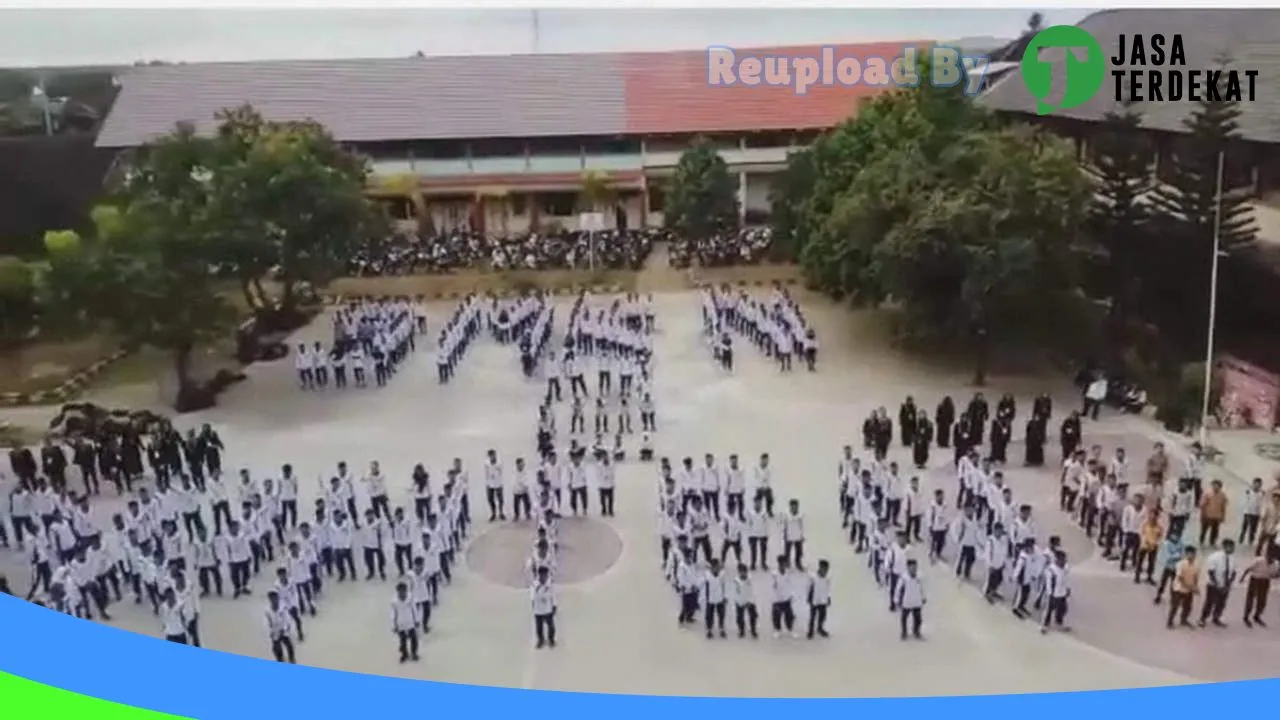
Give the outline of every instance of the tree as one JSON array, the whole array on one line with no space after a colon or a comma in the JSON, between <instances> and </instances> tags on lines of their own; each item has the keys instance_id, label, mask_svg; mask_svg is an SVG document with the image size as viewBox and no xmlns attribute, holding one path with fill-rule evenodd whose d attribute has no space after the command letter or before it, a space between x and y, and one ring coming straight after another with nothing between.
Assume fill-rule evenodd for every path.
<instances>
[{"instance_id":1,"label":"tree","mask_svg":"<svg viewBox=\"0 0 1280 720\"><path fill-rule=\"evenodd\" d=\"M1257 233L1249 189L1232 185L1231 162L1247 151L1238 144L1239 102L1220 97L1201 99L1182 123L1188 132L1174 141L1169 174L1151 195L1151 207L1162 243L1154 250L1161 259L1145 289L1144 300L1159 324L1184 350L1203 348L1206 341L1207 321L1214 234L1217 225L1221 250L1226 253L1252 245ZM1218 167L1220 155L1226 160L1219 207Z\"/></svg>"},{"instance_id":2,"label":"tree","mask_svg":"<svg viewBox=\"0 0 1280 720\"><path fill-rule=\"evenodd\" d=\"M1094 196L1089 209L1089 228L1102 258L1103 291L1110 302L1107 327L1108 345L1113 363L1119 361L1133 305L1136 301L1141 282L1139 271L1147 269L1141 261L1148 250L1150 216L1145 198L1154 185L1152 166L1154 154L1146 135L1142 131L1142 115L1127 104L1121 112L1106 112L1092 144L1092 161L1090 169L1094 180Z\"/></svg>"},{"instance_id":3,"label":"tree","mask_svg":"<svg viewBox=\"0 0 1280 720\"><path fill-rule=\"evenodd\" d=\"M35 275L31 266L20 258L5 256L0 258L0 352L8 354L20 347L30 338L36 327L38 312Z\"/></svg>"},{"instance_id":4,"label":"tree","mask_svg":"<svg viewBox=\"0 0 1280 720\"><path fill-rule=\"evenodd\" d=\"M906 338L936 342L970 341L978 359L974 380L984 380L988 337L1022 337L1055 325L1075 287L1070 255L1089 196L1089 185L1064 142L1026 127L999 128L958 89L925 87L878 96L858 109L858 115L819 141L813 149L815 181L795 224L799 229L802 267L811 283L833 295L854 295L872 305L890 301L900 309L900 331Z\"/></svg>"},{"instance_id":5,"label":"tree","mask_svg":"<svg viewBox=\"0 0 1280 720\"><path fill-rule=\"evenodd\" d=\"M1027 21L1027 27L1024 33L1029 36L1033 36L1039 33L1043 27L1044 14L1038 12L1032 12Z\"/></svg>"},{"instance_id":6,"label":"tree","mask_svg":"<svg viewBox=\"0 0 1280 720\"><path fill-rule=\"evenodd\" d=\"M710 141L703 137L698 137L679 159L669 190L665 212L665 223L691 241L705 239L738 226L739 210L735 184L727 164Z\"/></svg>"},{"instance_id":7,"label":"tree","mask_svg":"<svg viewBox=\"0 0 1280 720\"><path fill-rule=\"evenodd\" d=\"M364 194L369 171L365 158L347 151L319 124L312 122L269 123L249 105L218 113L219 129L208 145L208 159L203 168L210 196L210 231L220 237L221 263L239 279L247 302L261 314L270 307L260 280L273 269L281 287L279 315L283 324L290 325L298 321L297 297L300 286L320 287L339 274L356 246L367 238L375 225L374 209Z\"/></svg>"},{"instance_id":8,"label":"tree","mask_svg":"<svg viewBox=\"0 0 1280 720\"><path fill-rule=\"evenodd\" d=\"M233 309L220 294L210 267L218 261L222 236L209 187L207 161L210 156L210 140L198 137L191 125L180 125L173 134L148 145L121 192L117 223L106 237L100 234L77 250L51 255L49 282L58 284L53 296L75 303L89 320L108 329L127 347L151 346L171 352L178 388L174 407L183 412L212 404L211 398L192 380L191 360L196 347L222 336L236 318ZM103 210L98 217L112 216Z\"/></svg>"},{"instance_id":9,"label":"tree","mask_svg":"<svg viewBox=\"0 0 1280 720\"><path fill-rule=\"evenodd\" d=\"M772 187L770 196L772 225L775 241L774 245L778 252L793 260L799 258L802 234L801 227L803 222L806 203L811 195L818 178L816 170L815 149L810 148L791 153L788 157L786 168L778 177Z\"/></svg>"}]
</instances>

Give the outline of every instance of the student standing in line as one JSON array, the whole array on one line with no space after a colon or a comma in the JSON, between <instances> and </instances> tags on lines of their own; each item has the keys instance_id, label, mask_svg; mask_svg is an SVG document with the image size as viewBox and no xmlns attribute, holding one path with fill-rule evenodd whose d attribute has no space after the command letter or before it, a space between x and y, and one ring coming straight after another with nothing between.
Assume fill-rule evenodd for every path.
<instances>
[{"instance_id":1,"label":"student standing in line","mask_svg":"<svg viewBox=\"0 0 1280 720\"><path fill-rule=\"evenodd\" d=\"M278 594L270 590L267 595L268 604L265 613L266 626L273 656L277 662L285 662L296 665L295 650L290 634L293 626L292 620L286 608L281 606Z\"/></svg>"},{"instance_id":2,"label":"student standing in line","mask_svg":"<svg viewBox=\"0 0 1280 720\"><path fill-rule=\"evenodd\" d=\"M531 519L531 504L529 480L524 458L516 457L514 464L512 487L513 513L513 520L519 522L522 517L527 520Z\"/></svg>"},{"instance_id":3,"label":"student standing in line","mask_svg":"<svg viewBox=\"0 0 1280 720\"><path fill-rule=\"evenodd\" d=\"M424 554L414 558L412 569L406 581L410 587L410 598L417 606L424 636L430 632L430 620L434 594L431 574Z\"/></svg>"},{"instance_id":4,"label":"student standing in line","mask_svg":"<svg viewBox=\"0 0 1280 720\"><path fill-rule=\"evenodd\" d=\"M1160 545L1160 555L1161 575L1154 600L1154 604L1159 605L1166 590L1176 578L1179 565L1184 556L1184 548L1180 536L1170 534ZM1148 584L1154 584L1149 579ZM1135 583L1139 582L1135 577Z\"/></svg>"},{"instance_id":5,"label":"student standing in line","mask_svg":"<svg viewBox=\"0 0 1280 720\"><path fill-rule=\"evenodd\" d=\"M1253 547L1257 539L1263 499L1263 482L1261 478L1254 478L1250 487L1246 490L1242 499L1243 513L1238 541L1238 545L1242 547ZM1264 549L1262 556L1267 554Z\"/></svg>"},{"instance_id":6,"label":"student standing in line","mask_svg":"<svg viewBox=\"0 0 1280 720\"><path fill-rule=\"evenodd\" d=\"M615 517L614 504L616 481L616 467L606 454L599 461L596 466L595 478L598 489L602 517Z\"/></svg>"},{"instance_id":7,"label":"student standing in line","mask_svg":"<svg viewBox=\"0 0 1280 720\"><path fill-rule=\"evenodd\" d=\"M730 585L735 607L735 617L739 638L743 638L748 630L753 640L758 638L757 626L758 622L758 615L753 584L749 571L746 565L739 562L737 575L733 580Z\"/></svg>"},{"instance_id":8,"label":"student standing in line","mask_svg":"<svg viewBox=\"0 0 1280 720\"><path fill-rule=\"evenodd\" d=\"M250 565L253 556L251 542L247 536L241 533L241 527L239 523L233 521L228 524L227 545L230 577L233 589L233 599L252 593L249 587Z\"/></svg>"},{"instance_id":9,"label":"student standing in line","mask_svg":"<svg viewBox=\"0 0 1280 720\"><path fill-rule=\"evenodd\" d=\"M500 520L505 521L504 470L495 450L491 449L486 452L487 461L483 469L486 499L490 514L489 522Z\"/></svg>"},{"instance_id":10,"label":"student standing in line","mask_svg":"<svg viewBox=\"0 0 1280 720\"><path fill-rule=\"evenodd\" d=\"M548 568L542 567L537 570L537 578L531 589L532 610L534 619L536 642L536 648L540 649L546 646L556 648L556 626L555 622L556 604L554 589L551 583Z\"/></svg>"},{"instance_id":11,"label":"student standing in line","mask_svg":"<svg viewBox=\"0 0 1280 720\"><path fill-rule=\"evenodd\" d=\"M174 591L170 588L162 592L159 613L162 629L165 640L183 645L187 644L187 623L183 613L183 608L177 601Z\"/></svg>"},{"instance_id":12,"label":"student standing in line","mask_svg":"<svg viewBox=\"0 0 1280 720\"><path fill-rule=\"evenodd\" d=\"M1047 634L1052 625L1056 625L1059 630L1066 631L1071 630L1064 623L1068 608L1068 602L1071 592L1068 579L1067 557L1064 551L1059 550L1055 552L1053 562L1046 571L1045 582L1046 609L1041 628L1042 634Z\"/></svg>"},{"instance_id":13,"label":"student standing in line","mask_svg":"<svg viewBox=\"0 0 1280 720\"><path fill-rule=\"evenodd\" d=\"M186 623L186 635L189 644L195 647L202 647L199 630L200 604L198 597L192 586L187 583L185 574L179 572L172 575L172 585L171 590L174 594L178 604L181 608L183 618Z\"/></svg>"},{"instance_id":14,"label":"student standing in line","mask_svg":"<svg viewBox=\"0 0 1280 720\"><path fill-rule=\"evenodd\" d=\"M809 609L807 639L813 639L815 635L825 638L829 637L825 625L831 600L831 590L828 560L820 559L814 576L809 578L807 596L807 601Z\"/></svg>"},{"instance_id":15,"label":"student standing in line","mask_svg":"<svg viewBox=\"0 0 1280 720\"><path fill-rule=\"evenodd\" d=\"M362 546L366 571L365 581L372 580L376 571L380 580L386 580L385 568L386 562L383 546L384 524L374 509L366 510L366 525L359 529L360 541Z\"/></svg>"},{"instance_id":16,"label":"student standing in line","mask_svg":"<svg viewBox=\"0 0 1280 720\"><path fill-rule=\"evenodd\" d=\"M300 612L306 613L313 617L317 616L316 599L313 584L313 572L311 564L297 541L291 541L287 546L285 558L284 557L286 575L288 582L298 599Z\"/></svg>"},{"instance_id":17,"label":"student standing in line","mask_svg":"<svg viewBox=\"0 0 1280 720\"><path fill-rule=\"evenodd\" d=\"M746 524L750 562L750 569L754 571L758 568L768 572L768 554L769 516L765 510L763 498L757 496L753 502L753 509L747 513Z\"/></svg>"},{"instance_id":18,"label":"student standing in line","mask_svg":"<svg viewBox=\"0 0 1280 720\"><path fill-rule=\"evenodd\" d=\"M334 513L333 522L329 525L327 535L332 545L333 558L338 572L338 582L344 582L349 574L353 581L358 578L353 555L353 535L351 526L345 522L345 516L340 510Z\"/></svg>"},{"instance_id":19,"label":"student standing in line","mask_svg":"<svg viewBox=\"0 0 1280 720\"><path fill-rule=\"evenodd\" d=\"M1180 626L1189 628L1193 627L1189 621L1194 599L1199 592L1199 570L1196 547L1188 545L1176 567L1170 592L1170 607L1166 622L1166 627L1173 630L1176 617Z\"/></svg>"},{"instance_id":20,"label":"student standing in line","mask_svg":"<svg viewBox=\"0 0 1280 720\"><path fill-rule=\"evenodd\" d=\"M1225 519L1228 510L1229 502L1221 481L1215 479L1210 485L1209 490L1200 495L1198 504L1200 513L1200 545L1213 547L1217 545L1222 523Z\"/></svg>"},{"instance_id":21,"label":"student standing in line","mask_svg":"<svg viewBox=\"0 0 1280 720\"><path fill-rule=\"evenodd\" d=\"M726 598L728 594L727 579L723 573L719 559L711 558L709 568L703 580L701 596L703 601L705 616L705 634L707 639L711 639L714 631L718 628L719 638L726 638L725 625Z\"/></svg>"},{"instance_id":22,"label":"student standing in line","mask_svg":"<svg viewBox=\"0 0 1280 720\"><path fill-rule=\"evenodd\" d=\"M985 584L984 595L985 599L992 604L1003 599L1000 591L1003 586L1005 568L1009 558L1009 541L1004 532L1004 525L998 522L994 524L992 534L987 538L984 557L984 563L987 569L987 579Z\"/></svg>"},{"instance_id":23,"label":"student standing in line","mask_svg":"<svg viewBox=\"0 0 1280 720\"><path fill-rule=\"evenodd\" d=\"M1234 549L1234 541L1226 538L1222 543L1222 548L1210 555L1206 563L1206 578L1205 593L1199 625L1202 629L1211 621L1215 627L1225 628L1226 624L1221 619L1229 598L1230 591L1237 578L1237 566L1233 559ZM1212 494L1212 490L1202 497L1207 499ZM1219 481L1214 481L1214 485L1219 485Z\"/></svg>"},{"instance_id":24,"label":"student standing in line","mask_svg":"<svg viewBox=\"0 0 1280 720\"><path fill-rule=\"evenodd\" d=\"M676 556L675 579L675 585L680 597L680 614L677 622L681 626L694 622L698 605L698 586L699 580L696 569L696 550L691 547L685 547L682 554Z\"/></svg>"},{"instance_id":25,"label":"student standing in line","mask_svg":"<svg viewBox=\"0 0 1280 720\"><path fill-rule=\"evenodd\" d=\"M898 582L895 603L899 610L900 616L901 639L906 641L909 632L917 640L923 639L921 632L922 620L922 610L927 601L923 583L918 573L918 563L914 558L907 561L906 575Z\"/></svg>"},{"instance_id":26,"label":"student standing in line","mask_svg":"<svg viewBox=\"0 0 1280 720\"><path fill-rule=\"evenodd\" d=\"M1280 576L1280 550L1271 547L1262 552L1259 552L1241 574L1241 583L1246 585L1243 622L1247 627L1267 627L1262 617L1266 608L1272 581L1275 577Z\"/></svg>"},{"instance_id":27,"label":"student standing in line","mask_svg":"<svg viewBox=\"0 0 1280 720\"><path fill-rule=\"evenodd\" d=\"M974 507L970 505L965 508L963 516L956 518L953 531L959 551L957 557L955 571L956 576L962 578L966 581L970 579L972 568L976 559L978 546L980 542L981 530L980 524L975 516Z\"/></svg>"},{"instance_id":28,"label":"student standing in line","mask_svg":"<svg viewBox=\"0 0 1280 720\"><path fill-rule=\"evenodd\" d=\"M776 567L770 578L771 602L771 619L775 638L780 637L783 630L795 635L795 616L793 604L793 579L789 569L789 563L786 555L781 555L776 558Z\"/></svg>"},{"instance_id":29,"label":"student standing in line","mask_svg":"<svg viewBox=\"0 0 1280 720\"><path fill-rule=\"evenodd\" d=\"M393 631L398 638L399 648L399 660L401 664L411 661L419 661L419 641L417 629L420 622L420 608L409 595L409 589L407 584L402 581L397 583L395 597L391 605L391 611Z\"/></svg>"},{"instance_id":30,"label":"student standing in line","mask_svg":"<svg viewBox=\"0 0 1280 720\"><path fill-rule=\"evenodd\" d=\"M783 517L782 528L782 535L784 547L784 554L798 571L804 572L803 557L805 534L805 525L804 518L800 511L800 505L798 500L792 499L788 502L789 512Z\"/></svg>"}]
</instances>

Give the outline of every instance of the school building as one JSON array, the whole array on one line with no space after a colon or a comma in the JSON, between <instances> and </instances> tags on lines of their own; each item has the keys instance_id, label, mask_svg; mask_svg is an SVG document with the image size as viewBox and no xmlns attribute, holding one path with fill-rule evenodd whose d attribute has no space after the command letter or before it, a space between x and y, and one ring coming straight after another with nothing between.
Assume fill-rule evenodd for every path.
<instances>
[{"instance_id":1,"label":"school building","mask_svg":"<svg viewBox=\"0 0 1280 720\"><path fill-rule=\"evenodd\" d=\"M370 157L374 176L369 193L386 199L397 217L411 217L408 187L415 186L437 230L465 227L499 234L552 227L577 228L584 176L606 181L615 200L604 214L605 227L631 228L662 224L665 186L682 152L699 134L712 140L734 173L744 222L767 214L775 175L784 167L788 154L855 113L860 100L883 89L875 86L813 86L801 96L788 86L709 86L706 51L667 52L402 58L398 59L190 64L132 68L119 78L120 93L97 138L98 147L120 149L139 146L172 130L177 122L190 122L203 132L213 131L217 111L249 102L271 121L312 119L325 125L338 139ZM906 42L841 46L840 56L897 57ZM813 46L759 49L761 56L815 56Z\"/></svg>"}]
</instances>

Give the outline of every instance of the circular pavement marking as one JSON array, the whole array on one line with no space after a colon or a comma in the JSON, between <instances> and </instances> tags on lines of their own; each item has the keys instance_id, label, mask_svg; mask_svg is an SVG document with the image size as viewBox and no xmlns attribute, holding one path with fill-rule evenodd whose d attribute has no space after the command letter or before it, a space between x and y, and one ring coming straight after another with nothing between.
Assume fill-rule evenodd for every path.
<instances>
[{"instance_id":1,"label":"circular pavement marking","mask_svg":"<svg viewBox=\"0 0 1280 720\"><path fill-rule=\"evenodd\" d=\"M579 583L598 577L614 565L621 556L623 544L621 537L610 525L597 519L568 517L560 521L560 542L556 582L560 586ZM468 568L488 580L503 586L520 589L530 587L526 564L531 554L535 530L531 523L500 522L489 525L471 541L466 553Z\"/></svg>"}]
</instances>

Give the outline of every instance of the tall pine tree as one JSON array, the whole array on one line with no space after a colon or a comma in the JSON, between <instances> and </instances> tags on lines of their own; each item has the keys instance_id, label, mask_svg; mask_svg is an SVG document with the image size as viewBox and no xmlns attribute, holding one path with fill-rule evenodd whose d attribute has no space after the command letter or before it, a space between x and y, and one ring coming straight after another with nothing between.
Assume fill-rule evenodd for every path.
<instances>
[{"instance_id":1,"label":"tall pine tree","mask_svg":"<svg viewBox=\"0 0 1280 720\"><path fill-rule=\"evenodd\" d=\"M1147 254L1150 216L1145 197L1153 187L1153 147L1142 130L1142 115L1127 103L1120 112L1109 112L1104 116L1100 130L1093 142L1093 155L1090 169L1095 181L1095 194L1089 210L1089 224L1102 256L1102 290L1111 302L1108 318L1108 344L1115 352L1122 346L1145 266L1141 262Z\"/></svg>"},{"instance_id":2,"label":"tall pine tree","mask_svg":"<svg viewBox=\"0 0 1280 720\"><path fill-rule=\"evenodd\" d=\"M1163 242L1154 250L1156 270L1143 293L1148 307L1158 314L1157 323L1166 337L1178 343L1185 352L1203 348L1207 338L1209 296L1215 222L1218 226L1221 249L1226 253L1253 244L1257 231L1249 189L1232 185L1232 173L1224 172L1219 220L1218 179L1219 154L1225 155L1227 169L1247 152L1236 140L1241 109L1238 101L1224 99L1219 92L1218 97L1200 100L1183 124L1188 133L1178 138L1173 147L1169 178L1158 185L1150 200L1154 223Z\"/></svg>"}]
</instances>

